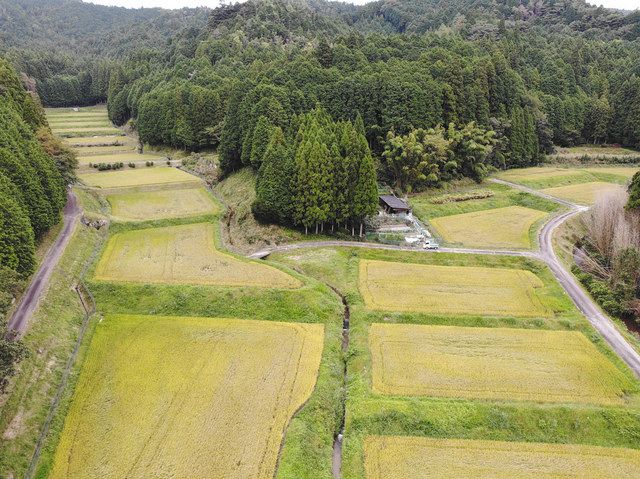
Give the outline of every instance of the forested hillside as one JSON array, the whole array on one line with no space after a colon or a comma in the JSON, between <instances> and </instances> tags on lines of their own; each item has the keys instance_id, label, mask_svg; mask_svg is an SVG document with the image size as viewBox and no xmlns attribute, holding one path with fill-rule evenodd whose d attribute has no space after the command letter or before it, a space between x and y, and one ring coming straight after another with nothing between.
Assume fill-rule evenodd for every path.
<instances>
[{"instance_id":1,"label":"forested hillside","mask_svg":"<svg viewBox=\"0 0 640 479\"><path fill-rule=\"evenodd\" d=\"M477 161L500 168L535 164L556 145L567 146L587 142L640 146L640 49L637 41L607 40L613 30L599 26L598 19L606 17L637 28L637 16L587 7L581 2L556 2L555 10L542 1L539 15L520 19L503 13L508 5L498 2L465 2L465 18L491 17L500 28L480 37L454 22L429 34L399 34L380 23L380 12L389 10L392 4L378 3L359 8L320 2L275 1L247 2L215 9L210 16L208 30L191 55L171 55L168 63L137 56L112 70L109 98L111 119L121 124L131 117L137 122L142 140L154 144L167 144L186 149L219 148L225 173L249 164L249 152L259 118L263 116L273 125L286 129L292 115L304 113L320 103L335 120L354 120L359 113L363 118L369 146L378 157L385 148L388 135L406 135L417 129L476 126L491 133L491 149ZM455 154L448 152L417 159L416 187L437 183ZM553 11L567 10L572 5L581 13L577 18L594 20L589 28L578 28L580 23ZM551 18L565 30L577 28L585 35L556 33ZM411 2L396 2L398 9L408 12L419 7ZM433 1L420 6L422 16L429 16ZM391 32L362 34L357 30ZM441 133L431 139L446 140ZM383 168L382 177L393 175Z\"/></svg>"},{"instance_id":2,"label":"forested hillside","mask_svg":"<svg viewBox=\"0 0 640 479\"><path fill-rule=\"evenodd\" d=\"M39 94L46 106L66 106L92 104L106 100L109 72L115 59L119 59L136 51L145 51L145 57L160 54L177 34L185 29L201 30L206 23L209 14L206 8L173 10L151 9L130 9L97 5L76 0L0 0L0 53L9 57L19 71L25 74L36 83ZM189 50L190 45L182 45L177 47Z\"/></svg>"},{"instance_id":3,"label":"forested hillside","mask_svg":"<svg viewBox=\"0 0 640 479\"><path fill-rule=\"evenodd\" d=\"M23 281L33 272L36 265L35 248L38 241L48 230L60 220L60 213L66 201L65 184L73 174L74 156L52 136L38 99L27 93L14 69L5 60L0 60L0 318L4 318L15 297L20 293ZM19 348L3 343L0 349L0 389L13 360L13 355L19 353ZM0 342L4 341L4 328L0 320Z\"/></svg>"}]
</instances>

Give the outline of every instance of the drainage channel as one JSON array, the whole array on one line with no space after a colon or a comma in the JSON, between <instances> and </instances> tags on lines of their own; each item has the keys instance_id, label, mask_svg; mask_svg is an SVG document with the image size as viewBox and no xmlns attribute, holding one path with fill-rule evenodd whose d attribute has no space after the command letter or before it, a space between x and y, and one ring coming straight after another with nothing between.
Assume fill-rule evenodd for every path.
<instances>
[{"instance_id":1,"label":"drainage channel","mask_svg":"<svg viewBox=\"0 0 640 479\"><path fill-rule=\"evenodd\" d=\"M332 472L334 479L341 479L342 451L345 427L346 407L347 370L346 356L345 358L343 373L342 420L338 433L334 439L332 462ZM337 289L329 285L329 286L341 299L344 306L342 337L342 348L343 354L347 352L349 344L350 310L350 308L345 296Z\"/></svg>"}]
</instances>

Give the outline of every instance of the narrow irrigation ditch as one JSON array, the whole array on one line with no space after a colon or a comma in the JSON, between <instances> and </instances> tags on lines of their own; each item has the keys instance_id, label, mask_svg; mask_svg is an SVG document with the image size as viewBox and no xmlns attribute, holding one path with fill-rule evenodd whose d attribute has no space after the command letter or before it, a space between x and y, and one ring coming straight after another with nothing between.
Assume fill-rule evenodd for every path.
<instances>
[{"instance_id":1,"label":"narrow irrigation ditch","mask_svg":"<svg viewBox=\"0 0 640 479\"><path fill-rule=\"evenodd\" d=\"M332 461L332 472L334 479L340 479L341 475L343 442L345 429L346 407L346 401L348 364L346 359L346 355L349 345L350 317L350 307L345 295L340 292L337 288L327 284L340 298L344 307L343 319L342 340L341 347L344 355L343 378L343 385L342 383L343 393L341 396L342 420L337 434L334 439Z\"/></svg>"}]
</instances>

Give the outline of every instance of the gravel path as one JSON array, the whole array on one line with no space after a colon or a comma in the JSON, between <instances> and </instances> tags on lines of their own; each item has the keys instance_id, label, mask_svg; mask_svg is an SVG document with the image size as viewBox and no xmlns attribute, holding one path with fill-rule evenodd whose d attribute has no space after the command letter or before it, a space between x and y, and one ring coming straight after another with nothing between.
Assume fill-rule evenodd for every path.
<instances>
[{"instance_id":1,"label":"gravel path","mask_svg":"<svg viewBox=\"0 0 640 479\"><path fill-rule=\"evenodd\" d=\"M47 253L38 270L33 277L31 282L24 294L19 305L9 320L7 329L12 336L22 336L27 328L30 319L48 285L53 270L57 264L71 237L81 212L75 194L69 189L67 196L67 202L63 212L63 217L64 225L56 240Z\"/></svg>"}]
</instances>

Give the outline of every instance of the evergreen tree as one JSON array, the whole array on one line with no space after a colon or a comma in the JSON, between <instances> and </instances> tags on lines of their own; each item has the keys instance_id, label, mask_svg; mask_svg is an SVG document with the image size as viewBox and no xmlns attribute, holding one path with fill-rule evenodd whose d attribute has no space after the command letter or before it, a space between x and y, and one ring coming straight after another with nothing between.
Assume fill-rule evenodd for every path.
<instances>
[{"instance_id":1,"label":"evergreen tree","mask_svg":"<svg viewBox=\"0 0 640 479\"><path fill-rule=\"evenodd\" d=\"M253 134L250 156L250 164L255 170L259 170L262 163L265 152L270 141L271 135L274 127L265 116L260 116L254 129Z\"/></svg>"},{"instance_id":2,"label":"evergreen tree","mask_svg":"<svg viewBox=\"0 0 640 479\"><path fill-rule=\"evenodd\" d=\"M252 206L253 213L262 222L276 222L282 224L292 223L293 205L292 178L294 165L289 148L287 148L285 136L279 127L275 127L272 134L261 164L256 185L256 198Z\"/></svg>"},{"instance_id":3,"label":"evergreen tree","mask_svg":"<svg viewBox=\"0 0 640 479\"><path fill-rule=\"evenodd\" d=\"M630 184L628 188L629 198L626 207L628 210L632 210L636 212L640 212L640 170L634 175Z\"/></svg>"}]
</instances>

